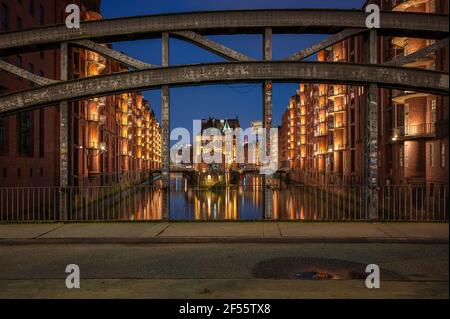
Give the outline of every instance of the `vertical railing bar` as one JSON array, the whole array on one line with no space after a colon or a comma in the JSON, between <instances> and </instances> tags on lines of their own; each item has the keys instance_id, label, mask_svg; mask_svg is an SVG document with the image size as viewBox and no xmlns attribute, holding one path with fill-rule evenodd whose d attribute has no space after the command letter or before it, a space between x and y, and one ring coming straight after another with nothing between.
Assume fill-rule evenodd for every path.
<instances>
[{"instance_id":1,"label":"vertical railing bar","mask_svg":"<svg viewBox=\"0 0 450 319\"><path fill-rule=\"evenodd\" d=\"M416 196L415 200L416 200L415 206L416 210L416 219L419 220L420 220L419 213L419 192L420 188L418 187L416 187Z\"/></svg>"},{"instance_id":2,"label":"vertical railing bar","mask_svg":"<svg viewBox=\"0 0 450 319\"><path fill-rule=\"evenodd\" d=\"M69 220L76 220L77 218L77 213L76 208L77 210L76 204L74 198L74 189L71 187L69 187L69 196L68 201L69 199L70 214L71 212Z\"/></svg>"},{"instance_id":3,"label":"vertical railing bar","mask_svg":"<svg viewBox=\"0 0 450 319\"><path fill-rule=\"evenodd\" d=\"M99 204L98 189L101 186L96 186L95 189L95 199L96 197L95 206L95 218L97 222L98 220L98 209Z\"/></svg>"},{"instance_id":4,"label":"vertical railing bar","mask_svg":"<svg viewBox=\"0 0 450 319\"><path fill-rule=\"evenodd\" d=\"M51 218L51 197L49 193L49 187L46 187L45 190L46 194L45 197L46 195L47 205L47 216L46 220L49 221Z\"/></svg>"},{"instance_id":5,"label":"vertical railing bar","mask_svg":"<svg viewBox=\"0 0 450 319\"><path fill-rule=\"evenodd\" d=\"M8 221L9 208L8 197L8 188L3 188L2 193L2 200L4 201L2 205L2 210L4 206L6 211L2 212L2 220L7 221Z\"/></svg>"},{"instance_id":6,"label":"vertical railing bar","mask_svg":"<svg viewBox=\"0 0 450 319\"><path fill-rule=\"evenodd\" d=\"M80 200L81 206L81 211L78 217L80 221L81 220L86 220L86 186L83 187L83 188L79 190L80 196L81 196Z\"/></svg>"},{"instance_id":7,"label":"vertical railing bar","mask_svg":"<svg viewBox=\"0 0 450 319\"><path fill-rule=\"evenodd\" d=\"M42 187L43 206L44 216L43 214L43 219L44 221L48 220L48 200L46 192L46 187Z\"/></svg>"},{"instance_id":8,"label":"vertical railing bar","mask_svg":"<svg viewBox=\"0 0 450 319\"><path fill-rule=\"evenodd\" d=\"M85 197L85 216L83 216L83 220L90 221L90 207L89 202L90 198L90 194L89 190L90 186L86 186Z\"/></svg>"},{"instance_id":9,"label":"vertical railing bar","mask_svg":"<svg viewBox=\"0 0 450 319\"><path fill-rule=\"evenodd\" d=\"M16 207L17 205L16 210L16 218L19 222L20 219L19 218L20 209L19 204L19 189L18 187L14 188L16 189Z\"/></svg>"},{"instance_id":10,"label":"vertical railing bar","mask_svg":"<svg viewBox=\"0 0 450 319\"><path fill-rule=\"evenodd\" d=\"M346 196L346 220L350 220L352 219L351 214L351 195L351 190L349 186L347 185L345 186L344 186L346 190L345 192Z\"/></svg>"},{"instance_id":11,"label":"vertical railing bar","mask_svg":"<svg viewBox=\"0 0 450 319\"><path fill-rule=\"evenodd\" d=\"M321 187L320 190L320 220L323 220L323 187Z\"/></svg>"},{"instance_id":12,"label":"vertical railing bar","mask_svg":"<svg viewBox=\"0 0 450 319\"><path fill-rule=\"evenodd\" d=\"M112 207L111 202L111 190L113 187L109 188L107 190L108 197L108 201L107 206L108 204L107 213L107 218L109 222L111 219L111 215L110 217Z\"/></svg>"},{"instance_id":13,"label":"vertical railing bar","mask_svg":"<svg viewBox=\"0 0 450 319\"><path fill-rule=\"evenodd\" d=\"M105 209L104 207L106 198L105 197L105 187L102 187L101 190L102 194L101 196L102 214L102 218L101 218L104 222L105 218Z\"/></svg>"},{"instance_id":14,"label":"vertical railing bar","mask_svg":"<svg viewBox=\"0 0 450 319\"><path fill-rule=\"evenodd\" d=\"M356 219L356 187L352 186L350 187L351 191L351 196L353 204L353 211L351 214L350 212L351 218L354 222Z\"/></svg>"},{"instance_id":15,"label":"vertical railing bar","mask_svg":"<svg viewBox=\"0 0 450 319\"><path fill-rule=\"evenodd\" d=\"M4 200L4 188L2 187L0 187L0 221L4 221L5 216L3 215L7 214L7 211L4 211L4 210L6 203Z\"/></svg>"},{"instance_id":16,"label":"vertical railing bar","mask_svg":"<svg viewBox=\"0 0 450 319\"><path fill-rule=\"evenodd\" d=\"M27 221L30 221L30 187L27 187L27 204L26 202L27 210Z\"/></svg>"},{"instance_id":17,"label":"vertical railing bar","mask_svg":"<svg viewBox=\"0 0 450 319\"><path fill-rule=\"evenodd\" d=\"M133 213L136 212L137 208L137 202L138 198L137 200L136 189L135 191L136 186L137 185L133 184L133 191L134 189L133 196L133 200L134 198L133 203L134 205L133 210L131 213L129 210L128 215L128 220L130 220L130 215L133 211Z\"/></svg>"},{"instance_id":18,"label":"vertical railing bar","mask_svg":"<svg viewBox=\"0 0 450 319\"><path fill-rule=\"evenodd\" d=\"M50 221L51 219L51 200L50 187L47 187L47 192L48 208L47 221Z\"/></svg>"},{"instance_id":19,"label":"vertical railing bar","mask_svg":"<svg viewBox=\"0 0 450 319\"><path fill-rule=\"evenodd\" d=\"M96 186L90 186L89 188L89 192L88 196L89 200L89 207L90 221L94 221L94 191ZM102 179L104 178L102 177L101 177Z\"/></svg>"},{"instance_id":20,"label":"vertical railing bar","mask_svg":"<svg viewBox=\"0 0 450 319\"><path fill-rule=\"evenodd\" d=\"M408 187L409 193L409 216L408 221L413 221L417 220L414 216L414 185L412 185Z\"/></svg>"},{"instance_id":21,"label":"vertical railing bar","mask_svg":"<svg viewBox=\"0 0 450 319\"><path fill-rule=\"evenodd\" d=\"M401 190L403 193L403 215L402 213L403 217L402 220L406 219L407 212L406 211L407 207L407 203L406 188L405 186L401 186Z\"/></svg>"},{"instance_id":22,"label":"vertical railing bar","mask_svg":"<svg viewBox=\"0 0 450 319\"><path fill-rule=\"evenodd\" d=\"M443 210L444 214L444 221L447 220L447 215L446 217L447 211L447 202L448 196L447 191L448 193L448 189L445 185L444 188L444 212Z\"/></svg>"},{"instance_id":23,"label":"vertical railing bar","mask_svg":"<svg viewBox=\"0 0 450 319\"><path fill-rule=\"evenodd\" d=\"M25 221L25 205L24 201L25 203L24 196L24 188L20 188L19 191L20 189L21 199L22 197L21 206L21 214L22 222Z\"/></svg>"},{"instance_id":24,"label":"vertical railing bar","mask_svg":"<svg viewBox=\"0 0 450 319\"><path fill-rule=\"evenodd\" d=\"M10 196L10 188L6 188L6 215L5 220L8 221L10 220L10 198L9 200Z\"/></svg>"},{"instance_id":25,"label":"vertical railing bar","mask_svg":"<svg viewBox=\"0 0 450 319\"><path fill-rule=\"evenodd\" d=\"M44 205L43 209L44 213L44 217L43 220L46 221L48 220L48 199L46 189L46 187L42 187L43 197L43 205Z\"/></svg>"},{"instance_id":26,"label":"vertical railing bar","mask_svg":"<svg viewBox=\"0 0 450 319\"><path fill-rule=\"evenodd\" d=\"M393 200L392 201L393 197L392 186L389 186L388 191L388 212L389 220L395 220L394 210L392 206Z\"/></svg>"},{"instance_id":27,"label":"vertical railing bar","mask_svg":"<svg viewBox=\"0 0 450 319\"><path fill-rule=\"evenodd\" d=\"M3 194L4 190L1 186L0 189L0 221L3 221L4 220L4 216L5 212L4 213L3 209L5 202L4 204Z\"/></svg>"},{"instance_id":28,"label":"vertical railing bar","mask_svg":"<svg viewBox=\"0 0 450 319\"><path fill-rule=\"evenodd\" d=\"M338 198L338 221L342 221L343 220L342 201L342 194L339 188L337 188L334 184L333 186L334 192L337 194Z\"/></svg>"},{"instance_id":29,"label":"vertical railing bar","mask_svg":"<svg viewBox=\"0 0 450 319\"><path fill-rule=\"evenodd\" d=\"M57 188L55 187L53 187L53 221L56 221L57 219L56 215L57 213L57 205L56 198L57 198L56 194ZM61 211L61 207L62 208L61 206L59 211ZM66 203L62 203L63 205ZM65 207L64 208L65 210Z\"/></svg>"},{"instance_id":30,"label":"vertical railing bar","mask_svg":"<svg viewBox=\"0 0 450 319\"><path fill-rule=\"evenodd\" d=\"M394 186L393 190L394 192L394 200L393 204L394 208L394 218L395 220L399 220L400 213L399 212L399 205L401 201L400 200L398 192L398 187Z\"/></svg>"},{"instance_id":31,"label":"vertical railing bar","mask_svg":"<svg viewBox=\"0 0 450 319\"><path fill-rule=\"evenodd\" d=\"M311 197L311 208L309 214L309 219L312 220L313 220L314 216L314 211L315 199L315 195L314 195L316 188L315 184L310 190L311 191L310 195Z\"/></svg>"},{"instance_id":32,"label":"vertical railing bar","mask_svg":"<svg viewBox=\"0 0 450 319\"><path fill-rule=\"evenodd\" d=\"M91 186L93 187L89 187L89 202L90 220L93 221L94 221L94 191L96 186Z\"/></svg>"},{"instance_id":33,"label":"vertical railing bar","mask_svg":"<svg viewBox=\"0 0 450 319\"><path fill-rule=\"evenodd\" d=\"M439 221L441 209L441 186L439 186L438 195L439 193L438 198L438 218L437 218Z\"/></svg>"},{"instance_id":34,"label":"vertical railing bar","mask_svg":"<svg viewBox=\"0 0 450 319\"><path fill-rule=\"evenodd\" d=\"M426 185L425 187L421 187L421 221L424 221L425 207L425 199L424 194L426 190Z\"/></svg>"},{"instance_id":35,"label":"vertical railing bar","mask_svg":"<svg viewBox=\"0 0 450 319\"><path fill-rule=\"evenodd\" d=\"M432 206L431 213L432 211L431 215L431 219L429 218L430 221L434 221L435 213L434 209L435 207L435 195L434 197L435 192L435 188L433 187L430 192L431 204Z\"/></svg>"},{"instance_id":36,"label":"vertical railing bar","mask_svg":"<svg viewBox=\"0 0 450 319\"><path fill-rule=\"evenodd\" d=\"M33 205L32 214L32 220L35 221L36 217L35 218L36 208L35 197L36 187L33 187L32 196L32 203L33 201L32 207Z\"/></svg>"},{"instance_id":37,"label":"vertical railing bar","mask_svg":"<svg viewBox=\"0 0 450 319\"><path fill-rule=\"evenodd\" d=\"M118 191L119 195L119 214L121 214L120 211L121 213L123 209L122 206L122 187L123 186L119 185L119 193Z\"/></svg>"},{"instance_id":38,"label":"vertical railing bar","mask_svg":"<svg viewBox=\"0 0 450 319\"><path fill-rule=\"evenodd\" d=\"M37 209L38 207L39 220L41 220L41 213L42 215L41 206L41 202L40 189L39 187L36 189L38 197L37 200L38 198L38 205Z\"/></svg>"},{"instance_id":39,"label":"vertical railing bar","mask_svg":"<svg viewBox=\"0 0 450 319\"><path fill-rule=\"evenodd\" d=\"M124 212L123 216L126 217L126 216L129 217L130 211L133 210L132 206L134 201L132 187L133 187L132 185L125 191L128 193L129 205L127 210L125 211Z\"/></svg>"}]
</instances>

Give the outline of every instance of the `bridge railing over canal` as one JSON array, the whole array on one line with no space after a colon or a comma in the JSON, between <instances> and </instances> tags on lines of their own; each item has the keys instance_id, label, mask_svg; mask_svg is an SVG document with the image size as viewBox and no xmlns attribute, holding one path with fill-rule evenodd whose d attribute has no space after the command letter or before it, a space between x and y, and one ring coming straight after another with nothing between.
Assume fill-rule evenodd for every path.
<instances>
[{"instance_id":1,"label":"bridge railing over canal","mask_svg":"<svg viewBox=\"0 0 450 319\"><path fill-rule=\"evenodd\" d=\"M264 216L264 199L267 195L260 186L244 186L224 189L206 190L192 188L172 189L168 195L160 188L144 184L124 188L116 186L70 187L42 187L10 188L0 187L0 222L79 221L147 221L170 220L262 220L267 219L309 221L365 221L369 219L366 213L364 186L291 186L279 189L275 188L270 192L273 197L273 216ZM378 221L448 221L449 186L385 186L378 190ZM163 200L168 200L171 205L163 206ZM170 211L165 212L163 207L170 207Z\"/></svg>"}]
</instances>

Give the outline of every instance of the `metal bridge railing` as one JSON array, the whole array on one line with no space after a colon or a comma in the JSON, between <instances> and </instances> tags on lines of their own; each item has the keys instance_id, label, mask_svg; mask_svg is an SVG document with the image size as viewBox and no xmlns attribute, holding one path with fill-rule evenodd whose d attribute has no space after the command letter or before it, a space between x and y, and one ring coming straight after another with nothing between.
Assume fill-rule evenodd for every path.
<instances>
[{"instance_id":1,"label":"metal bridge railing","mask_svg":"<svg viewBox=\"0 0 450 319\"><path fill-rule=\"evenodd\" d=\"M203 211L210 208L218 216L224 216L224 219L240 219L244 216L256 216L260 219L264 218L263 214L259 215L254 211L263 211L263 192L261 187L253 189L217 190L206 196L207 191L187 188L185 192L171 189L170 198L179 201L170 204L171 210L170 215L164 215L163 209L164 191L156 187L143 185L119 186L59 187L0 187L0 223L11 222L69 221L156 221L174 217L183 218L183 207L195 207L195 215L184 219L205 219L208 214ZM272 191L274 202L273 218L280 220L355 221L368 221L365 205L365 190L364 186L346 185L298 185L300 186L276 187ZM378 220L383 221L448 221L449 190L447 185L435 185L433 186L385 186L378 190L379 205ZM230 213L229 209L237 205L238 212ZM228 213L219 212L223 205ZM232 204L225 204L228 200ZM243 206L238 205L245 202Z\"/></svg>"}]
</instances>

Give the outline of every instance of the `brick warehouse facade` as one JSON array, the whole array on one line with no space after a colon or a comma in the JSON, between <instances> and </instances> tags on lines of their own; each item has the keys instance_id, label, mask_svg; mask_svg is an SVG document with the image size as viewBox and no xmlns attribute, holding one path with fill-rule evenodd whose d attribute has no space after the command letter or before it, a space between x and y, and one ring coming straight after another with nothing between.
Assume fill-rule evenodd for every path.
<instances>
[{"instance_id":1,"label":"brick warehouse facade","mask_svg":"<svg viewBox=\"0 0 450 319\"><path fill-rule=\"evenodd\" d=\"M363 141L364 127L363 123L364 89L357 86L317 84L300 84L297 94L290 99L289 105L282 118L280 145L284 145L280 151L281 157L280 161L284 166L294 169L293 179L302 182L332 184L360 184L363 180ZM379 89L379 185L448 185L448 120L449 106L447 97L415 92ZM378 63L382 64L413 53L434 42L423 39L379 37ZM364 59L363 44L363 36L358 36L341 42L317 54L318 61L334 61L362 63ZM378 5L383 10L448 14L448 1L435 0L383 1L369 1ZM448 72L448 46L431 55L404 66L438 70Z\"/></svg>"},{"instance_id":2,"label":"brick warehouse facade","mask_svg":"<svg viewBox=\"0 0 450 319\"><path fill-rule=\"evenodd\" d=\"M160 126L148 102L144 100L140 93L129 93L120 95L71 103L71 142L72 146L71 159L71 185L103 185L140 178L145 169L159 168L161 161L161 137ZM56 186L59 182L59 107L52 106L0 119L0 185L5 186ZM65 19L65 8L68 3L76 3L81 7L83 21L101 19L99 12L100 0L59 1L27 0L18 1L2 0L0 32L32 27L62 23ZM118 63L87 50L74 48L71 55L72 67L71 78L85 77L121 71L124 67ZM6 61L48 78L59 79L60 72L59 59L59 50L47 50L6 57ZM32 83L0 70L0 92L5 93L30 88Z\"/></svg>"}]
</instances>

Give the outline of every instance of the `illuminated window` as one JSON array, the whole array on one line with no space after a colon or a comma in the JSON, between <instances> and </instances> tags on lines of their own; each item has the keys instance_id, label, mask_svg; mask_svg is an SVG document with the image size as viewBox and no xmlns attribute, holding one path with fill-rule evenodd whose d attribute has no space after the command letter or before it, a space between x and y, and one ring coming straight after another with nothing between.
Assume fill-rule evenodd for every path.
<instances>
[{"instance_id":1,"label":"illuminated window","mask_svg":"<svg viewBox=\"0 0 450 319\"><path fill-rule=\"evenodd\" d=\"M441 167L444 168L445 168L446 164L446 152L445 145L443 142L441 145Z\"/></svg>"},{"instance_id":2,"label":"illuminated window","mask_svg":"<svg viewBox=\"0 0 450 319\"><path fill-rule=\"evenodd\" d=\"M436 123L436 117L437 103L436 99L432 99L434 100L431 100L430 115L430 123L432 124Z\"/></svg>"}]
</instances>

